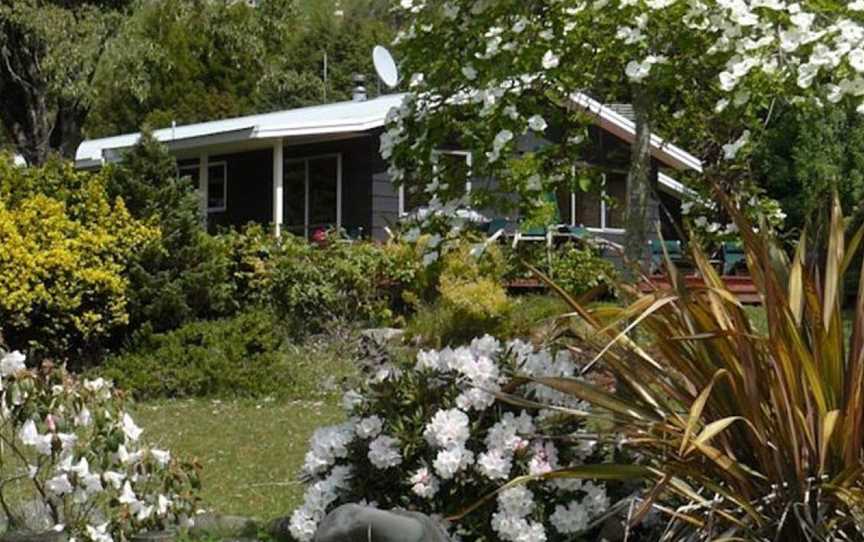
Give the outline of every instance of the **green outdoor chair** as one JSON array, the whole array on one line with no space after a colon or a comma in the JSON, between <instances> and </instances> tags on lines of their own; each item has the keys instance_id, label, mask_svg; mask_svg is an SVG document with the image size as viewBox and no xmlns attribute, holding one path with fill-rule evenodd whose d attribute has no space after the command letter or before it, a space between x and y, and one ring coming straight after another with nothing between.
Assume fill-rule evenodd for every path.
<instances>
[{"instance_id":1,"label":"green outdoor chair","mask_svg":"<svg viewBox=\"0 0 864 542\"><path fill-rule=\"evenodd\" d=\"M743 245L739 242L724 242L721 247L721 251L723 264L723 275L731 275L738 269L743 267L746 268L746 256Z\"/></svg>"},{"instance_id":2,"label":"green outdoor chair","mask_svg":"<svg viewBox=\"0 0 864 542\"><path fill-rule=\"evenodd\" d=\"M650 241L651 253L651 262L650 275L658 272L663 268L664 260L664 246L669 258L673 263L680 263L684 258L682 243L678 240L667 240L653 239Z\"/></svg>"},{"instance_id":3,"label":"green outdoor chair","mask_svg":"<svg viewBox=\"0 0 864 542\"><path fill-rule=\"evenodd\" d=\"M505 218L495 218L488 223L487 228L487 235L491 237L500 231L503 230L506 235L508 230L512 228L511 222Z\"/></svg>"}]
</instances>

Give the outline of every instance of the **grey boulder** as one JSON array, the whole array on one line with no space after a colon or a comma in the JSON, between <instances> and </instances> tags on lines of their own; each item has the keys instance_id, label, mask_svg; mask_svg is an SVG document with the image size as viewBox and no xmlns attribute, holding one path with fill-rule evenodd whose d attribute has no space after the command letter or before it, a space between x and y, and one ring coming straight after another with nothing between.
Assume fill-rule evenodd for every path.
<instances>
[{"instance_id":1,"label":"grey boulder","mask_svg":"<svg viewBox=\"0 0 864 542\"><path fill-rule=\"evenodd\" d=\"M314 542L450 542L449 538L442 528L426 515L419 513L400 510L386 511L355 504L346 504L335 509L322 520L314 538Z\"/></svg>"}]
</instances>

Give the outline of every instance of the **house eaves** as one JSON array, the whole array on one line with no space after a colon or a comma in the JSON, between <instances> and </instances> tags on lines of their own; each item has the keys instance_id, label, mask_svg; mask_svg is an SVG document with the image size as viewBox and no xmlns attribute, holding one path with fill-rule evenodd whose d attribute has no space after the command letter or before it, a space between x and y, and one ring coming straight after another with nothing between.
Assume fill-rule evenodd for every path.
<instances>
[{"instance_id":1,"label":"house eaves","mask_svg":"<svg viewBox=\"0 0 864 542\"><path fill-rule=\"evenodd\" d=\"M632 143L635 139L636 131L634 122L615 110L582 93L573 93L570 97L571 102L574 106L594 115L594 120L597 125L620 138L628 143ZM702 173L702 164L699 159L680 148L664 140L655 134L651 134L650 142L652 156L666 165L679 170L692 170Z\"/></svg>"},{"instance_id":2,"label":"house eaves","mask_svg":"<svg viewBox=\"0 0 864 542\"><path fill-rule=\"evenodd\" d=\"M390 110L401 105L405 94L394 94L359 102L342 102L229 119L199 123L155 130L154 136L174 151L181 151L244 142L284 139L302 141L311 137L318 137L359 135L383 126ZM76 154L76 166L83 168L93 168L108 162L119 160L123 152L136 144L140 138L140 132L85 141L80 145ZM635 138L635 123L613 109L581 93L573 93L571 97L572 104L595 116L594 123L630 144ZM651 135L651 154L665 165L676 169L702 171L702 164L697 158L657 136ZM659 180L661 187L680 194L687 190L679 181L661 173Z\"/></svg>"}]
</instances>

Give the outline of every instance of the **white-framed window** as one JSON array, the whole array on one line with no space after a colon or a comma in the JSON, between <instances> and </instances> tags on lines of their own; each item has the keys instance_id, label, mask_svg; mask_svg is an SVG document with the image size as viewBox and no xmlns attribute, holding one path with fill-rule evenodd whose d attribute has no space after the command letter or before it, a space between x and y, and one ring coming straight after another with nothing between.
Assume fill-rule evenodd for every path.
<instances>
[{"instance_id":1,"label":"white-framed window","mask_svg":"<svg viewBox=\"0 0 864 542\"><path fill-rule=\"evenodd\" d=\"M223 161L216 161L214 162L209 162L207 168L208 176L206 200L208 213L216 213L227 211L228 188L228 177L227 162ZM178 166L179 173L181 177L191 177L192 181L197 185L199 181L200 169L200 164L196 163L191 163Z\"/></svg>"},{"instance_id":2,"label":"white-framed window","mask_svg":"<svg viewBox=\"0 0 864 542\"><path fill-rule=\"evenodd\" d=\"M590 231L604 233L624 233L624 210L626 206L626 175L620 174L614 174L610 177L603 173L603 190L595 192L570 192L569 197L569 223L574 226L581 225ZM610 198L615 201L615 206L609 203Z\"/></svg>"},{"instance_id":3,"label":"white-framed window","mask_svg":"<svg viewBox=\"0 0 864 542\"><path fill-rule=\"evenodd\" d=\"M284 159L283 180L283 214L282 229L295 235L309 237L319 229L340 228L342 224L342 153L337 153L297 158L288 158Z\"/></svg>"},{"instance_id":4,"label":"white-framed window","mask_svg":"<svg viewBox=\"0 0 864 542\"><path fill-rule=\"evenodd\" d=\"M464 169L465 182L464 189L464 194L470 194L472 187L471 179L473 174L473 155L471 151L459 150L440 150L434 152L439 163L432 169L437 173L443 160L448 167ZM414 191L406 190L405 184L401 184L398 191L398 211L400 218L419 209L426 207L431 199L431 194L425 192L424 187L416 186L411 187Z\"/></svg>"}]
</instances>

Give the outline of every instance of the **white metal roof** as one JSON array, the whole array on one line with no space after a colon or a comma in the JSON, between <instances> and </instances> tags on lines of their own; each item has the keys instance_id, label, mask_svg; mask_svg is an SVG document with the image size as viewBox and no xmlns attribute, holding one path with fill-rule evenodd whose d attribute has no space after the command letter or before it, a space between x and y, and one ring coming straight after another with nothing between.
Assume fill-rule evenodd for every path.
<instances>
[{"instance_id":1,"label":"white metal roof","mask_svg":"<svg viewBox=\"0 0 864 542\"><path fill-rule=\"evenodd\" d=\"M158 140L177 147L204 146L215 143L226 143L249 140L302 136L309 136L361 132L382 126L390 109L401 104L404 94L395 94L359 102L342 102L188 125L156 130L153 134ZM76 161L80 165L98 164L109 158L110 152L134 146L140 137L140 132L84 141L77 150Z\"/></svg>"},{"instance_id":2,"label":"white metal roof","mask_svg":"<svg viewBox=\"0 0 864 542\"><path fill-rule=\"evenodd\" d=\"M383 126L389 111L402 103L405 94L394 94L358 102L350 101L174 127L154 131L155 137L175 149L186 149L218 144L267 139L359 133ZM582 93L575 93L570 96L573 104L594 115L597 125L629 143L635 139L635 123L619 113ZM119 151L137 144L140 132L111 137L84 141L77 150L76 162L80 167L97 166L117 156ZM696 157L652 134L651 141L652 155L666 165L678 169L689 169L702 172L702 164ZM679 193L685 192L685 186L661 172L659 180L662 186Z\"/></svg>"}]
</instances>

